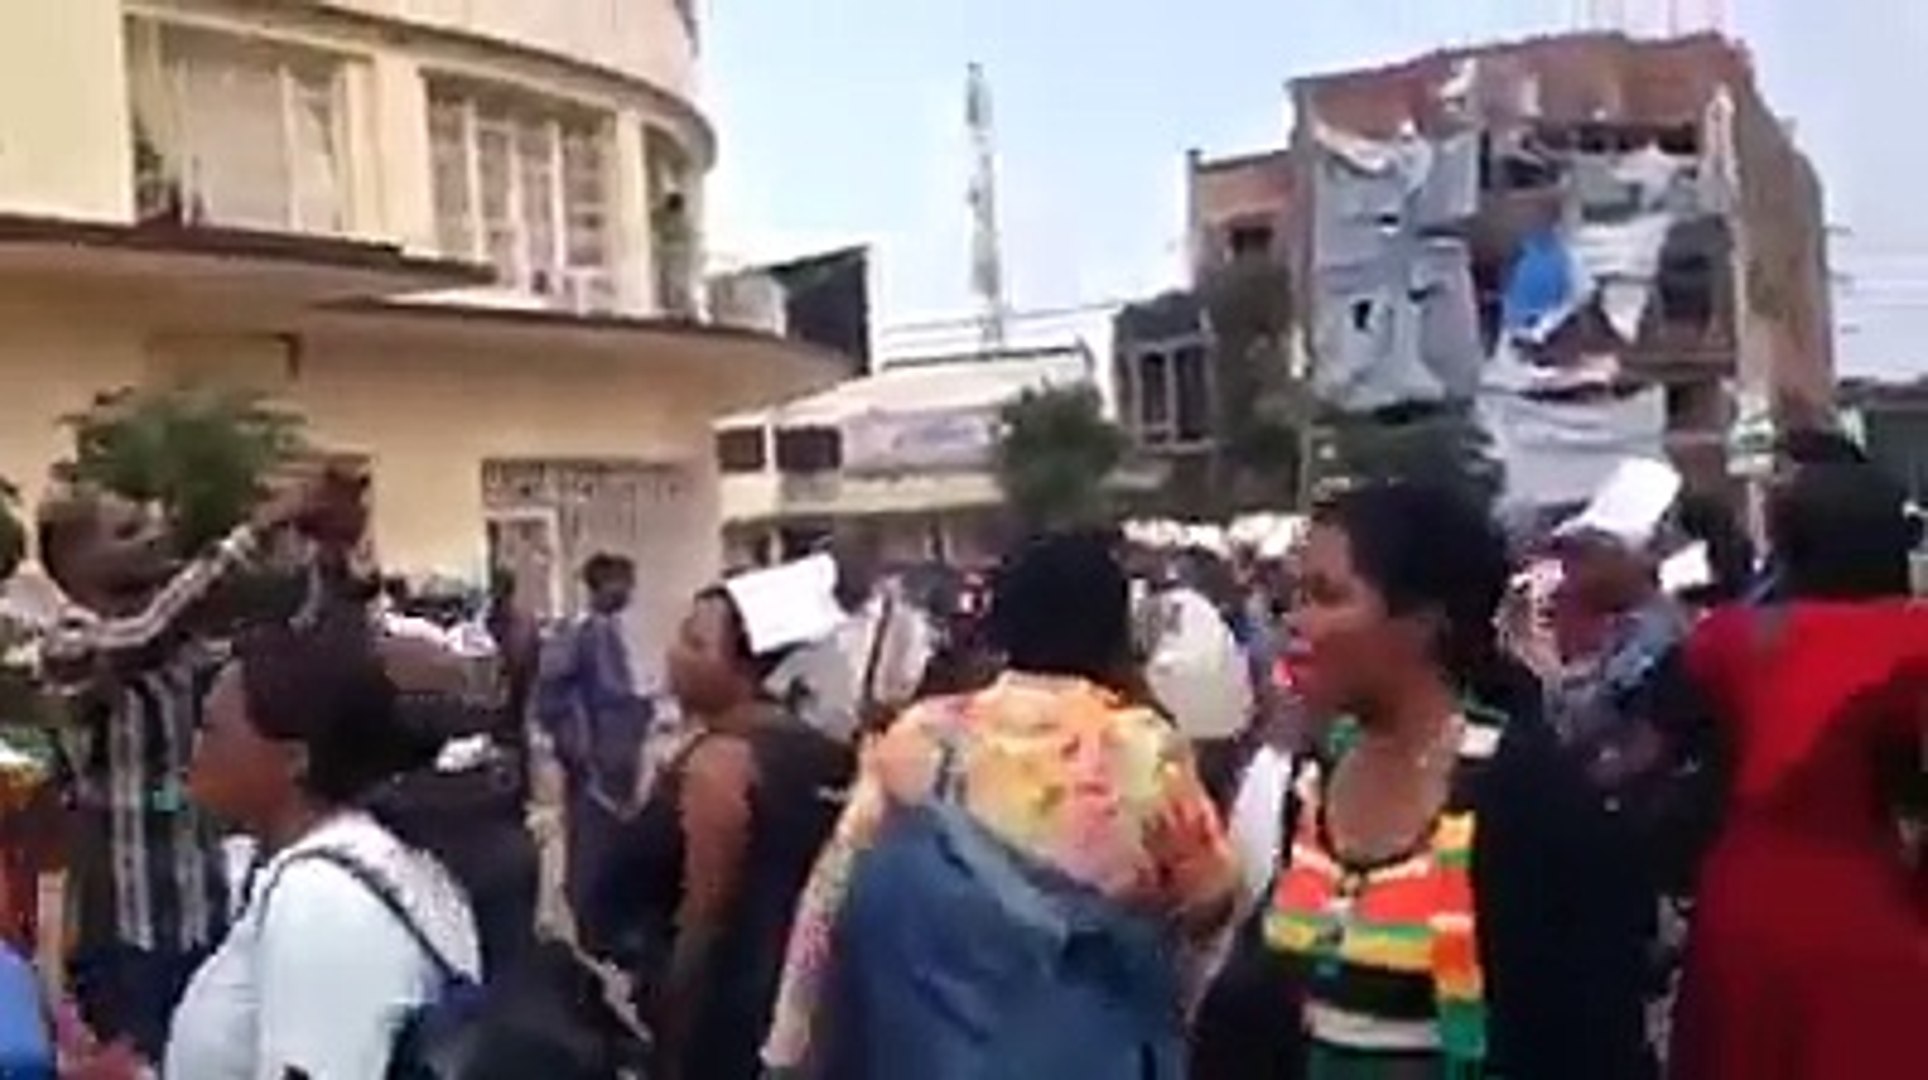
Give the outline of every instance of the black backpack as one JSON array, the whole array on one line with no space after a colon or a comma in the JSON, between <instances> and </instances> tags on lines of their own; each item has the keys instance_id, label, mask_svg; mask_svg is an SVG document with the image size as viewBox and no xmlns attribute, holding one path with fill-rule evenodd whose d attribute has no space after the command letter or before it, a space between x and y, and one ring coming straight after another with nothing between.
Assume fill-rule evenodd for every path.
<instances>
[{"instance_id":1,"label":"black backpack","mask_svg":"<svg viewBox=\"0 0 1928 1080\"><path fill-rule=\"evenodd\" d=\"M404 905L396 888L372 869L342 851L320 848L295 855L280 868L302 860L324 860L349 874L395 918L435 968L441 987L432 999L414 1010L397 1034L385 1080L522 1080L539 1074L549 1080L642 1080L649 1055L649 1041L623 1020L608 1001L602 979L567 944L544 940L510 969L479 984L455 966L430 939Z\"/></svg>"}]
</instances>

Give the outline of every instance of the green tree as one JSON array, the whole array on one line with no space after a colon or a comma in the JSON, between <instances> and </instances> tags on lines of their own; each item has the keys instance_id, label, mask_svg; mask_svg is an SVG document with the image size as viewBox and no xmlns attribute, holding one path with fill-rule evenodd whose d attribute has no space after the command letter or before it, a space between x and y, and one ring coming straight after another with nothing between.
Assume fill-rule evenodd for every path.
<instances>
[{"instance_id":1,"label":"green tree","mask_svg":"<svg viewBox=\"0 0 1928 1080\"><path fill-rule=\"evenodd\" d=\"M1327 437L1315 461L1314 486L1389 480L1408 480L1456 487L1483 501L1492 502L1502 489L1503 469L1492 453L1491 440L1469 405L1450 405L1393 422L1377 416L1331 414L1324 429Z\"/></svg>"},{"instance_id":2,"label":"green tree","mask_svg":"<svg viewBox=\"0 0 1928 1080\"><path fill-rule=\"evenodd\" d=\"M1296 321L1290 269L1277 261L1238 258L1213 272L1202 289L1211 334L1217 428L1220 442L1216 485L1232 510L1294 506L1300 493L1301 446L1310 411L1309 400L1291 361L1291 336Z\"/></svg>"},{"instance_id":3,"label":"green tree","mask_svg":"<svg viewBox=\"0 0 1928 1080\"><path fill-rule=\"evenodd\" d=\"M158 503L168 515L177 547L183 554L197 551L241 522L262 495L273 474L306 450L299 417L271 405L258 393L205 387L124 389L100 394L89 408L64 420L74 439L74 458L65 466L75 479L90 482L128 498Z\"/></svg>"},{"instance_id":4,"label":"green tree","mask_svg":"<svg viewBox=\"0 0 1928 1080\"><path fill-rule=\"evenodd\" d=\"M996 472L1000 488L1019 523L1028 528L1054 528L1100 523L1112 512L1110 479L1124 461L1129 442L1125 434L1105 417L1099 393L1088 385L1029 389L1002 408L1000 415L1002 429L996 452Z\"/></svg>"}]
</instances>

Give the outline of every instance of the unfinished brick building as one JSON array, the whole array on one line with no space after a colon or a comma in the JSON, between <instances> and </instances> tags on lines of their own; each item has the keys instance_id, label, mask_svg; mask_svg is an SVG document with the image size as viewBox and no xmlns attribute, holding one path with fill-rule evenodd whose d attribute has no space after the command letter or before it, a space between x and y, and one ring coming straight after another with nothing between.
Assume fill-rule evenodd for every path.
<instances>
[{"instance_id":1,"label":"unfinished brick building","mask_svg":"<svg viewBox=\"0 0 1928 1080\"><path fill-rule=\"evenodd\" d=\"M1737 407L1769 409L1780 426L1807 426L1830 417L1833 380L1831 317L1820 180L1761 97L1745 50L1715 34L1655 42L1616 35L1579 35L1439 52L1397 66L1296 80L1286 247L1317 393L1333 417L1393 425L1441 410L1475 410L1494 437L1514 500L1544 506L1579 498L1620 455L1665 445L1699 488L1726 483L1725 435ZM1194 233L1224 246L1201 249L1201 261L1253 237L1198 225L1237 221L1237 186L1225 183L1227 206L1194 203Z\"/></svg>"},{"instance_id":2,"label":"unfinished brick building","mask_svg":"<svg viewBox=\"0 0 1928 1080\"><path fill-rule=\"evenodd\" d=\"M1230 157L1208 158L1196 149L1188 154L1187 185L1189 262L1193 286L1201 285L1210 273L1239 259L1284 259L1288 253L1287 239L1293 229L1297 174L1292 153L1286 148Z\"/></svg>"}]
</instances>

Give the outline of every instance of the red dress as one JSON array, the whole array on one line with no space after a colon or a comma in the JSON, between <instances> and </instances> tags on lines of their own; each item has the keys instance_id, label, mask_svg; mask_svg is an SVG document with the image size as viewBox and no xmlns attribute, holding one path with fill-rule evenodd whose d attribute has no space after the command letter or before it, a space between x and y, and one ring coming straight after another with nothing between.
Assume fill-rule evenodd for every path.
<instances>
[{"instance_id":1,"label":"red dress","mask_svg":"<svg viewBox=\"0 0 1928 1080\"><path fill-rule=\"evenodd\" d=\"M1698 682L1713 696L1731 758L1732 782L1721 835L1703 866L1675 1028L1674 1075L1685 1080L1866 1080L1922 1076L1928 1045L1928 891L1904 861L1892 807L1883 796L1877 755L1894 759L1918 747L1928 700L1928 605L1898 601L1860 604L1796 604L1784 609L1726 609L1706 619L1689 642L1688 661Z\"/></svg>"}]
</instances>

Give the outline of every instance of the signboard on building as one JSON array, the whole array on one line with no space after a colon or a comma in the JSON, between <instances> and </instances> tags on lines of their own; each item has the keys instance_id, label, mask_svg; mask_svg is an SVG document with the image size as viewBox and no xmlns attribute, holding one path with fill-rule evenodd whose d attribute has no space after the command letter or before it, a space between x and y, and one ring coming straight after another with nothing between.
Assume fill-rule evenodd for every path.
<instances>
[{"instance_id":1,"label":"signboard on building","mask_svg":"<svg viewBox=\"0 0 1928 1080\"><path fill-rule=\"evenodd\" d=\"M857 474L977 470L991 465L999 434L999 410L985 406L911 411L872 411L849 417L842 423L843 465L846 472Z\"/></svg>"}]
</instances>

